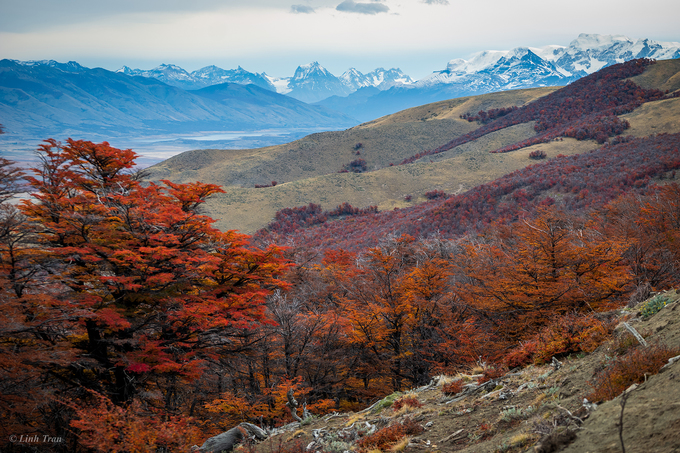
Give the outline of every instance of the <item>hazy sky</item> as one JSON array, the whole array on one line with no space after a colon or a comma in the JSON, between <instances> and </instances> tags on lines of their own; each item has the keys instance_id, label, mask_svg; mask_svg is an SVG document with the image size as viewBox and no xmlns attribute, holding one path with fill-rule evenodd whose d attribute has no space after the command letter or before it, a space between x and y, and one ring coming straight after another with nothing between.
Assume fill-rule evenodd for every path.
<instances>
[{"instance_id":1,"label":"hazy sky","mask_svg":"<svg viewBox=\"0 0 680 453\"><path fill-rule=\"evenodd\" d=\"M444 67L450 59L468 57L479 50L505 50L520 46L567 45L581 33L620 34L633 38L648 38L660 41L680 41L680 0L647 0L643 2L626 0L575 0L557 2L546 0L180 0L0 0L0 59L76 61L85 66L115 70L124 65L148 70L162 63L177 64L190 71L213 64L228 70L240 66L252 72L265 72L274 76L291 76L298 65L316 61L338 76L351 66L366 73L378 67L399 67L416 80Z\"/></svg>"}]
</instances>

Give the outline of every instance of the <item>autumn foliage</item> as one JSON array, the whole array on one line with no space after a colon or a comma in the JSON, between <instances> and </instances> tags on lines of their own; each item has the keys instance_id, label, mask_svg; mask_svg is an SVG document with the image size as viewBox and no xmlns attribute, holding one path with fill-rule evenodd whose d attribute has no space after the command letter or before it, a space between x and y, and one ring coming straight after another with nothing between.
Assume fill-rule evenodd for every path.
<instances>
[{"instance_id":1,"label":"autumn foliage","mask_svg":"<svg viewBox=\"0 0 680 453\"><path fill-rule=\"evenodd\" d=\"M410 418L406 419L383 428L372 434L364 437L358 441L359 451L364 452L389 449L406 436L413 436L419 434L425 430L417 422Z\"/></svg>"},{"instance_id":2,"label":"autumn foliage","mask_svg":"<svg viewBox=\"0 0 680 453\"><path fill-rule=\"evenodd\" d=\"M576 353L591 353L613 329L605 313L649 292L680 284L680 186L673 181L680 166L680 133L641 138L620 138L588 153L540 162L458 195L432 190L425 204L384 212L343 203L328 212L313 204L280 210L269 227L252 238L234 231L220 232L201 210L204 201L223 190L212 184L141 183L142 176L134 172L135 153L85 141L47 141L39 148L40 164L25 171L0 158L0 436L45 433L65 438L62 444L45 446L45 451L183 451L212 435L245 421L270 426L291 422L290 394L315 415L363 408L390 393L428 384L434 375L468 369L479 361L488 364L480 382L497 378L511 368ZM610 115L663 95L633 86L625 80L651 63L644 61L610 68L530 106L486 113L484 131L532 118L541 132L567 134L582 122L586 135L609 134L604 126L621 126ZM641 351L628 345L594 381L596 400L640 377L632 369L645 369ZM386 449L423 428L409 419L362 438L361 450ZM33 196L15 208L6 201L27 183ZM654 346L648 350L654 368L672 352ZM442 388L447 395L462 391L460 379ZM402 396L393 407L417 406L419 402Z\"/></svg>"},{"instance_id":3,"label":"autumn foliage","mask_svg":"<svg viewBox=\"0 0 680 453\"><path fill-rule=\"evenodd\" d=\"M598 373L590 383L594 390L588 396L588 400L595 402L611 400L620 394L633 384L645 381L647 377L658 373L661 368L666 365L669 359L680 354L680 350L676 348L670 348L664 345L652 345L647 347L639 346L631 349L623 355L611 359L610 363L604 364L604 369Z\"/></svg>"},{"instance_id":4,"label":"autumn foliage","mask_svg":"<svg viewBox=\"0 0 680 453\"><path fill-rule=\"evenodd\" d=\"M41 164L27 178L34 196L3 218L2 279L2 340L0 347L5 400L3 433L8 434L45 430L67 437L68 428L80 428L84 440L122 434L111 433L103 418L120 416L122 425L141 431L138 437L155 436L186 423L190 439L197 438L187 415L201 398L198 393L210 364L236 349L234 334L270 322L266 316L265 299L270 290L287 286L278 276L288 267L279 248L257 249L249 246L248 237L234 232L221 232L211 227L213 220L199 213L201 202L221 190L217 186L198 183L182 185L170 183L142 185L132 170L135 153L89 142L69 140L65 145L51 140L40 146ZM121 452L132 448L121 443Z\"/></svg>"}]
</instances>

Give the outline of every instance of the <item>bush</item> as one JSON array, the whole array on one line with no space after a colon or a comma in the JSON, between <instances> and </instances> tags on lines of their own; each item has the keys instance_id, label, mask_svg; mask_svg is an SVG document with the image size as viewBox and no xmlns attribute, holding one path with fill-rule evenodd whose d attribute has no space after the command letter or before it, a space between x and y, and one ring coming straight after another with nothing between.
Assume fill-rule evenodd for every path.
<instances>
[{"instance_id":1,"label":"bush","mask_svg":"<svg viewBox=\"0 0 680 453\"><path fill-rule=\"evenodd\" d=\"M373 406L372 412L376 413L380 411L385 408L391 407L394 403L402 394L401 392L396 392L387 396L381 400Z\"/></svg>"},{"instance_id":2,"label":"bush","mask_svg":"<svg viewBox=\"0 0 680 453\"><path fill-rule=\"evenodd\" d=\"M534 150L529 154L529 158L536 160L546 159L547 155L543 150Z\"/></svg>"},{"instance_id":3,"label":"bush","mask_svg":"<svg viewBox=\"0 0 680 453\"><path fill-rule=\"evenodd\" d=\"M670 348L664 345L652 345L647 347L639 346L628 351L625 355L614 358L602 371L596 374L593 380L589 383L593 388L593 392L587 395L587 399L594 402L611 400L627 389L631 384L643 382L647 376L656 374L667 362L669 358L680 355L680 348Z\"/></svg>"},{"instance_id":4,"label":"bush","mask_svg":"<svg viewBox=\"0 0 680 453\"><path fill-rule=\"evenodd\" d=\"M350 172L357 173L361 173L367 171L367 164L365 160L360 158L353 161L345 165L344 165L343 169L338 172L340 173Z\"/></svg>"},{"instance_id":5,"label":"bush","mask_svg":"<svg viewBox=\"0 0 680 453\"><path fill-rule=\"evenodd\" d=\"M397 400L393 403L392 408L395 412L405 407L418 408L422 407L423 405L415 396L407 395Z\"/></svg>"},{"instance_id":6,"label":"bush","mask_svg":"<svg viewBox=\"0 0 680 453\"><path fill-rule=\"evenodd\" d=\"M587 315L571 313L557 319L552 323L541 330L536 337L537 343L533 361L538 364L547 363L555 356L559 357L574 353L585 352L589 353L593 351L608 338L613 326L609 323L600 320L592 314Z\"/></svg>"},{"instance_id":7,"label":"bush","mask_svg":"<svg viewBox=\"0 0 680 453\"><path fill-rule=\"evenodd\" d=\"M655 314L665 307L669 301L667 297L660 294L655 296L644 304L641 310L641 314L644 319L647 319Z\"/></svg>"},{"instance_id":8,"label":"bush","mask_svg":"<svg viewBox=\"0 0 680 453\"><path fill-rule=\"evenodd\" d=\"M504 363L508 368L524 367L533 363L534 358L538 345L538 341L534 339L520 344L521 345L513 349L508 353L506 355L504 359Z\"/></svg>"},{"instance_id":9,"label":"bush","mask_svg":"<svg viewBox=\"0 0 680 453\"><path fill-rule=\"evenodd\" d=\"M446 395L454 395L461 392L463 389L463 380L459 379L443 385L442 388L442 392Z\"/></svg>"},{"instance_id":10,"label":"bush","mask_svg":"<svg viewBox=\"0 0 680 453\"><path fill-rule=\"evenodd\" d=\"M421 434L424 430L419 424L410 418L406 418L403 422L391 425L379 430L373 434L360 439L357 443L360 452L365 452L375 450L380 450L384 451L394 445L406 436Z\"/></svg>"},{"instance_id":11,"label":"bush","mask_svg":"<svg viewBox=\"0 0 680 453\"><path fill-rule=\"evenodd\" d=\"M485 369L481 377L477 381L478 384L482 384L492 380L497 379L505 375L509 371L504 365L500 365L495 367L489 367Z\"/></svg>"},{"instance_id":12,"label":"bush","mask_svg":"<svg viewBox=\"0 0 680 453\"><path fill-rule=\"evenodd\" d=\"M432 200L440 198L444 198L448 196L444 191L438 190L435 190L427 192L423 195L429 200Z\"/></svg>"}]
</instances>

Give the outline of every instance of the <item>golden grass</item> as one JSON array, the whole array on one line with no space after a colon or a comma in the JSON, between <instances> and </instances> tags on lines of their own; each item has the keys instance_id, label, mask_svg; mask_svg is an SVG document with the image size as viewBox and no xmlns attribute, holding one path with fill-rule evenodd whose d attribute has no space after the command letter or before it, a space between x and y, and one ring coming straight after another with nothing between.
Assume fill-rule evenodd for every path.
<instances>
[{"instance_id":1,"label":"golden grass","mask_svg":"<svg viewBox=\"0 0 680 453\"><path fill-rule=\"evenodd\" d=\"M481 110L514 106L522 106L561 88L559 87L546 87L533 89L511 90L475 96L464 97L441 101L412 108L365 123L356 127L357 129L377 127L399 123L403 123L419 121L429 121L447 119L459 119L460 115L467 113L476 113Z\"/></svg>"},{"instance_id":2,"label":"golden grass","mask_svg":"<svg viewBox=\"0 0 680 453\"><path fill-rule=\"evenodd\" d=\"M647 67L643 74L630 78L633 82L647 89L655 88L660 90L673 92L680 89L680 59L672 60L659 60L653 65Z\"/></svg>"},{"instance_id":3,"label":"golden grass","mask_svg":"<svg viewBox=\"0 0 680 453\"><path fill-rule=\"evenodd\" d=\"M400 452L405 450L409 444L411 440L411 437L404 437L390 448L389 452Z\"/></svg>"},{"instance_id":4,"label":"golden grass","mask_svg":"<svg viewBox=\"0 0 680 453\"><path fill-rule=\"evenodd\" d=\"M680 98L673 98L664 100L646 103L641 106L632 112L620 117L629 121L631 126L624 134L639 137L644 137L652 134L669 133L676 133L680 132Z\"/></svg>"},{"instance_id":5,"label":"golden grass","mask_svg":"<svg viewBox=\"0 0 680 453\"><path fill-rule=\"evenodd\" d=\"M513 448L525 446L535 443L539 437L537 434L523 432L515 435L510 438L508 443L509 447Z\"/></svg>"},{"instance_id":6,"label":"golden grass","mask_svg":"<svg viewBox=\"0 0 680 453\"><path fill-rule=\"evenodd\" d=\"M384 168L377 171L359 174L347 173L326 175L278 185L274 187L262 189L246 188L227 188L227 193L215 196L206 204L207 214L218 220L216 226L221 229L235 229L248 233L253 233L273 220L275 212L283 208L316 203L329 211L345 201L359 208L376 204L380 210L390 210L396 207L403 208L425 201L424 193L434 189L442 190L448 193L460 193L480 184L492 181L506 174L536 162L528 158L530 152L537 148L543 149L550 159L558 154L569 155L584 152L598 146L593 142L578 142L572 139L536 146L504 154L492 154L474 149L436 163L429 162ZM410 203L403 200L406 195L412 195Z\"/></svg>"},{"instance_id":7,"label":"golden grass","mask_svg":"<svg viewBox=\"0 0 680 453\"><path fill-rule=\"evenodd\" d=\"M301 429L298 429L287 437L286 442L289 442L296 438L297 438L305 434L305 431Z\"/></svg>"},{"instance_id":8,"label":"golden grass","mask_svg":"<svg viewBox=\"0 0 680 453\"><path fill-rule=\"evenodd\" d=\"M345 427L346 426L347 427L351 426L357 422L365 419L366 418L365 414L361 413L355 413L348 416Z\"/></svg>"}]
</instances>

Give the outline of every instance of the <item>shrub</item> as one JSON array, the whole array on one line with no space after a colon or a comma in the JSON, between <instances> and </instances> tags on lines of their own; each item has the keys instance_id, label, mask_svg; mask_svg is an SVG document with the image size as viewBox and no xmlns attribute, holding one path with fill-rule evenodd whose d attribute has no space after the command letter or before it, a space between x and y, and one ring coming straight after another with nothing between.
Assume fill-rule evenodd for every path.
<instances>
[{"instance_id":1,"label":"shrub","mask_svg":"<svg viewBox=\"0 0 680 453\"><path fill-rule=\"evenodd\" d=\"M399 441L406 436L421 434L424 430L419 424L410 418L406 418L400 423L396 423L381 429L376 432L361 439L357 443L360 452L365 452L373 450L385 450L399 442Z\"/></svg>"},{"instance_id":2,"label":"shrub","mask_svg":"<svg viewBox=\"0 0 680 453\"><path fill-rule=\"evenodd\" d=\"M274 187L279 183L276 181L271 181L271 183L269 184L255 184L254 188L265 188Z\"/></svg>"},{"instance_id":3,"label":"shrub","mask_svg":"<svg viewBox=\"0 0 680 453\"><path fill-rule=\"evenodd\" d=\"M543 150L534 150L529 154L529 158L536 160L546 159L547 155Z\"/></svg>"},{"instance_id":4,"label":"shrub","mask_svg":"<svg viewBox=\"0 0 680 453\"><path fill-rule=\"evenodd\" d=\"M489 367L484 370L482 375L477 381L478 384L482 384L487 382L491 380L497 379L503 376L507 373L508 369L504 365L500 365L495 367Z\"/></svg>"},{"instance_id":5,"label":"shrub","mask_svg":"<svg viewBox=\"0 0 680 453\"><path fill-rule=\"evenodd\" d=\"M504 363L508 368L524 367L532 363L533 363L534 356L538 347L538 341L534 339L520 344L521 345L513 349L508 353L506 355L504 359Z\"/></svg>"},{"instance_id":6,"label":"shrub","mask_svg":"<svg viewBox=\"0 0 680 453\"><path fill-rule=\"evenodd\" d=\"M393 403L392 408L395 412L405 407L418 408L422 407L424 405L414 396L409 395L402 397L397 400Z\"/></svg>"},{"instance_id":7,"label":"shrub","mask_svg":"<svg viewBox=\"0 0 680 453\"><path fill-rule=\"evenodd\" d=\"M438 190L435 190L427 192L423 195L429 200L432 200L440 198L444 198L448 196L444 191Z\"/></svg>"},{"instance_id":8,"label":"shrub","mask_svg":"<svg viewBox=\"0 0 680 453\"><path fill-rule=\"evenodd\" d=\"M366 171L368 167L366 161L363 159L359 158L345 165L342 170L339 171L340 173L345 172L361 173Z\"/></svg>"},{"instance_id":9,"label":"shrub","mask_svg":"<svg viewBox=\"0 0 680 453\"><path fill-rule=\"evenodd\" d=\"M463 381L460 379L451 382L443 385L442 388L442 392L446 395L453 395L461 392L463 388Z\"/></svg>"},{"instance_id":10,"label":"shrub","mask_svg":"<svg viewBox=\"0 0 680 453\"><path fill-rule=\"evenodd\" d=\"M501 420L503 421L510 422L514 420L523 419L527 418L533 414L535 410L532 406L529 406L525 409L513 407L506 409L501 412Z\"/></svg>"},{"instance_id":11,"label":"shrub","mask_svg":"<svg viewBox=\"0 0 680 453\"><path fill-rule=\"evenodd\" d=\"M652 316L658 312L667 305L669 299L665 296L660 294L655 296L644 304L641 310L641 314L644 319L646 319Z\"/></svg>"},{"instance_id":12,"label":"shrub","mask_svg":"<svg viewBox=\"0 0 680 453\"><path fill-rule=\"evenodd\" d=\"M588 395L587 399L593 402L611 400L627 389L631 384L643 382L647 376L656 374L667 362L669 358L680 354L680 348L671 348L664 345L652 345L647 347L637 346L624 355L614 358L602 371L596 374L593 380L589 383L593 388L593 392Z\"/></svg>"},{"instance_id":13,"label":"shrub","mask_svg":"<svg viewBox=\"0 0 680 453\"><path fill-rule=\"evenodd\" d=\"M401 392L396 392L387 396L381 400L373 406L372 412L376 413L381 411L382 409L390 407L394 404L395 400L399 398L402 395Z\"/></svg>"},{"instance_id":14,"label":"shrub","mask_svg":"<svg viewBox=\"0 0 680 453\"><path fill-rule=\"evenodd\" d=\"M550 362L553 356L564 356L572 353L591 352L607 339L612 328L612 324L601 321L592 314L587 315L571 313L557 319L552 323L541 330L536 338L537 345L533 360L539 364Z\"/></svg>"}]
</instances>

